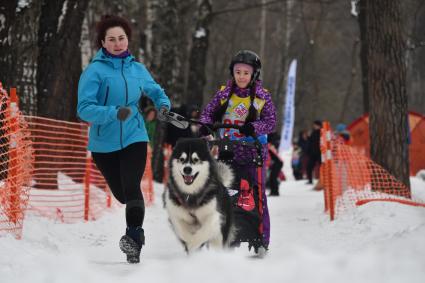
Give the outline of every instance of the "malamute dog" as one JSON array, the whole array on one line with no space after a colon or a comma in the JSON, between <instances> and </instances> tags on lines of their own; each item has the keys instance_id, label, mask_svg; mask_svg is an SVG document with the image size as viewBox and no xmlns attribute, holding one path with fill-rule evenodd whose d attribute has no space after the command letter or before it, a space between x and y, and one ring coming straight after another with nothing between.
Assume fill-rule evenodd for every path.
<instances>
[{"instance_id":1,"label":"malamute dog","mask_svg":"<svg viewBox=\"0 0 425 283\"><path fill-rule=\"evenodd\" d=\"M205 245L219 248L226 247L231 242L234 232L232 206L226 187L230 187L233 180L233 174L230 168L223 163L215 161L211 155L205 139L180 139L175 146L170 160L168 188L164 191L164 205L167 210L170 222L177 236L184 246L185 250L189 253Z\"/></svg>"}]
</instances>

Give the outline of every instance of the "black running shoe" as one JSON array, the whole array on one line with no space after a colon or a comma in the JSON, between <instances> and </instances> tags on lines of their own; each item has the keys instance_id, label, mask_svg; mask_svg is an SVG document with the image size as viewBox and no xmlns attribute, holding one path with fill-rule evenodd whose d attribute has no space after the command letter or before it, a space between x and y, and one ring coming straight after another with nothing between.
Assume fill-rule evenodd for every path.
<instances>
[{"instance_id":1,"label":"black running shoe","mask_svg":"<svg viewBox=\"0 0 425 283\"><path fill-rule=\"evenodd\" d=\"M125 235L121 237L119 244L120 248L127 256L127 262L130 263L134 264L135 263L139 263L140 261L141 246L138 245L130 236L126 235Z\"/></svg>"},{"instance_id":2,"label":"black running shoe","mask_svg":"<svg viewBox=\"0 0 425 283\"><path fill-rule=\"evenodd\" d=\"M142 247L145 243L144 231L141 226L129 226L126 230L126 234L121 237L119 244L120 248L127 256L127 263L140 263L140 254Z\"/></svg>"}]
</instances>

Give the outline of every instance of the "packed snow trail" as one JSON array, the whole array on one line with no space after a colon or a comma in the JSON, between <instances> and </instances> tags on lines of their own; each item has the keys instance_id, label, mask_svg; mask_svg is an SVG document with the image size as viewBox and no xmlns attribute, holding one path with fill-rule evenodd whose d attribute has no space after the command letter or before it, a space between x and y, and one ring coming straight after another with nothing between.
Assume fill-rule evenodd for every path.
<instances>
[{"instance_id":1,"label":"packed snow trail","mask_svg":"<svg viewBox=\"0 0 425 283\"><path fill-rule=\"evenodd\" d=\"M118 242L125 229L124 212L123 208L108 213L97 221L73 224L61 224L47 219L29 215L25 221L22 241L7 237L0 237L0 283L79 282L183 282L187 283L228 282L352 282L397 282L422 283L425 276L425 209L392 203L369 203L338 216L334 222L330 222L328 216L323 213L323 192L312 191L312 185L306 185L304 181L289 181L281 183L280 197L268 197L272 223L270 253L263 259L257 259L244 247L233 251L221 252L206 250L187 256L169 226L166 213L161 204L162 185L155 184L156 202L154 206L147 208L145 220L146 246L142 249L141 264L131 265L126 263L125 256L118 247ZM419 195L425 190L425 182L413 177L412 183Z\"/></svg>"}]
</instances>

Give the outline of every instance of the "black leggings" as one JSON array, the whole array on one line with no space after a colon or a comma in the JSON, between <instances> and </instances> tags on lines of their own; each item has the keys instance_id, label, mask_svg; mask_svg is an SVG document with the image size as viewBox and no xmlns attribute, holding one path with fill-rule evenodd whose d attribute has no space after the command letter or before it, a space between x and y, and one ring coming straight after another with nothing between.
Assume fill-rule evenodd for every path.
<instances>
[{"instance_id":1,"label":"black leggings","mask_svg":"<svg viewBox=\"0 0 425 283\"><path fill-rule=\"evenodd\" d=\"M144 214L144 201L140 186L141 181L145 168L147 152L147 142L138 142L132 144L121 150L107 153L101 153L93 152L92 156L95 163L107 182L115 198L121 203L126 205L126 218L128 226L138 226L143 224Z\"/></svg>"}]
</instances>

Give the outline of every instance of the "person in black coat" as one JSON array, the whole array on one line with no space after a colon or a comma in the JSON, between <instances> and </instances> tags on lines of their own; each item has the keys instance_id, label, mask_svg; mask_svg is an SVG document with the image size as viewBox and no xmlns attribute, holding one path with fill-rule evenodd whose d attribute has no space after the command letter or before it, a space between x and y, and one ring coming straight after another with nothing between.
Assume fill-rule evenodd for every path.
<instances>
[{"instance_id":1,"label":"person in black coat","mask_svg":"<svg viewBox=\"0 0 425 283\"><path fill-rule=\"evenodd\" d=\"M268 141L269 145L268 146L271 162L270 169L269 167L270 172L269 176L270 196L279 196L279 174L283 166L283 162L279 156L277 150L279 147L280 136L275 133L271 133L273 134L268 135Z\"/></svg>"},{"instance_id":2,"label":"person in black coat","mask_svg":"<svg viewBox=\"0 0 425 283\"><path fill-rule=\"evenodd\" d=\"M313 122L313 130L308 140L308 146L307 150L308 158L307 170L308 184L312 184L313 178L313 172L316 165L316 163L319 167L321 162L320 139L322 125L322 121L318 120L317 120Z\"/></svg>"}]
</instances>

